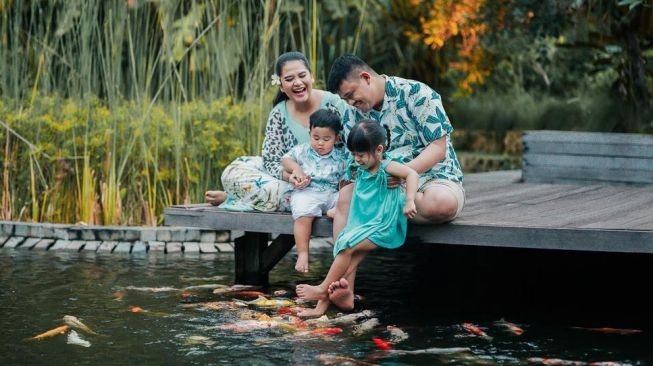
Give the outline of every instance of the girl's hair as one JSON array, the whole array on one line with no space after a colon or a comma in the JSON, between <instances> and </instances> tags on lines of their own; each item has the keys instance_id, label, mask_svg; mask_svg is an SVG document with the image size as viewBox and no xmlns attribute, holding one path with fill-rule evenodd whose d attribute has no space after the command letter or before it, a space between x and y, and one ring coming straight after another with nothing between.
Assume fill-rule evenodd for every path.
<instances>
[{"instance_id":1,"label":"girl's hair","mask_svg":"<svg viewBox=\"0 0 653 366\"><path fill-rule=\"evenodd\" d=\"M368 119L364 119L355 124L348 135L347 142L347 148L352 152L373 152L379 144L384 147L384 151L388 150L390 146L390 132L387 126L383 125L383 126L378 122Z\"/></svg>"},{"instance_id":2,"label":"girl's hair","mask_svg":"<svg viewBox=\"0 0 653 366\"><path fill-rule=\"evenodd\" d=\"M278 57L275 64L275 74L279 77L281 77L281 73L284 65L290 61L302 61L306 68L311 72L310 68L309 63L305 55L300 52L295 51L291 51L283 54ZM289 99L287 95L280 90L278 90L276 95L273 101L273 107L280 102Z\"/></svg>"}]
</instances>

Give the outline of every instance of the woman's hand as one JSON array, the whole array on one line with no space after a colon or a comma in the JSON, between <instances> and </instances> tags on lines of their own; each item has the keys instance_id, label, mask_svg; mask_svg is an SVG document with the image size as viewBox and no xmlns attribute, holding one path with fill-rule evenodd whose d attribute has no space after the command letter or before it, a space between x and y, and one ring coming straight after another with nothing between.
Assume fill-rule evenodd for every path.
<instances>
[{"instance_id":1,"label":"woman's hand","mask_svg":"<svg viewBox=\"0 0 653 366\"><path fill-rule=\"evenodd\" d=\"M410 219L414 218L417 212L416 210L416 206L414 200L408 200L407 198L403 211L404 215L409 219Z\"/></svg>"},{"instance_id":2,"label":"woman's hand","mask_svg":"<svg viewBox=\"0 0 653 366\"><path fill-rule=\"evenodd\" d=\"M302 169L298 168L293 171L290 176L289 181L292 185L296 188L302 189L306 187L310 184L310 176L306 176Z\"/></svg>"}]
</instances>

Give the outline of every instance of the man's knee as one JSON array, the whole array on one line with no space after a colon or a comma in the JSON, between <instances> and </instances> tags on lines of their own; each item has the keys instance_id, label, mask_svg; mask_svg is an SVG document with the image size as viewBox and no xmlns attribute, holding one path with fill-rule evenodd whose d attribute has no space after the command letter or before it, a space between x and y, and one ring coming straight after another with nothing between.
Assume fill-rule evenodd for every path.
<instances>
[{"instance_id":1,"label":"man's knee","mask_svg":"<svg viewBox=\"0 0 653 366\"><path fill-rule=\"evenodd\" d=\"M423 209L417 212L426 219L436 222L444 222L453 219L457 211L457 203L453 202L444 202L440 203L435 203L426 205L421 208Z\"/></svg>"}]
</instances>

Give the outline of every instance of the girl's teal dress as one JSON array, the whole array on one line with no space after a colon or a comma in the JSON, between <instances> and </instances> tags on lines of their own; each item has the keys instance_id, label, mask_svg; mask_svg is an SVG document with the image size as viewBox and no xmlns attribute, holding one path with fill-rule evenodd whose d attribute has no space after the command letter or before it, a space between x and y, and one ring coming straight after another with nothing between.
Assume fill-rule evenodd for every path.
<instances>
[{"instance_id":1,"label":"girl's teal dress","mask_svg":"<svg viewBox=\"0 0 653 366\"><path fill-rule=\"evenodd\" d=\"M344 249L353 247L366 238L376 245L384 248L393 249L402 245L405 241L407 224L407 219L403 214L403 208L405 204L405 194L401 188L387 188L387 181L388 174L385 170L389 161L383 160L378 171L374 174L360 167L356 167L356 180L347 223L345 227L339 235L334 246L334 257Z\"/></svg>"}]
</instances>

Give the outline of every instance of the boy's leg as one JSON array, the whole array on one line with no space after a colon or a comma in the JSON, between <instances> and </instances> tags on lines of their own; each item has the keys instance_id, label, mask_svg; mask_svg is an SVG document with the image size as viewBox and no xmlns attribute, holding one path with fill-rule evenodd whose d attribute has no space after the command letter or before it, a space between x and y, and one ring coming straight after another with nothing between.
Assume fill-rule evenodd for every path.
<instances>
[{"instance_id":1,"label":"boy's leg","mask_svg":"<svg viewBox=\"0 0 653 366\"><path fill-rule=\"evenodd\" d=\"M327 289L330 284L344 276L351 265L352 253L362 251L368 252L377 247L373 243L366 239L358 244L353 249L349 248L342 251L337 255L329 270L326 277L321 284L314 286L303 284L297 285L296 290L299 297L304 300L328 300L328 294ZM357 259L359 264L362 259Z\"/></svg>"},{"instance_id":2,"label":"boy's leg","mask_svg":"<svg viewBox=\"0 0 653 366\"><path fill-rule=\"evenodd\" d=\"M306 216L297 218L294 222L294 226L293 229L296 248L298 255L297 261L294 269L298 272L308 272L309 270L308 262L309 254L309 246L312 224L314 217Z\"/></svg>"}]
</instances>

